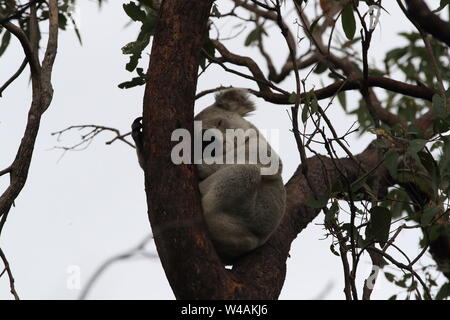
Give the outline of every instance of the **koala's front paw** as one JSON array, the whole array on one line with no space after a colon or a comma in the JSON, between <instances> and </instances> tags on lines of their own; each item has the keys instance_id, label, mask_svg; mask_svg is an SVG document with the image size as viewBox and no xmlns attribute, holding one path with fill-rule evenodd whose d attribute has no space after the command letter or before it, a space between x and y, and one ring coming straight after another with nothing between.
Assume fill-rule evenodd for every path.
<instances>
[{"instance_id":1,"label":"koala's front paw","mask_svg":"<svg viewBox=\"0 0 450 320\"><path fill-rule=\"evenodd\" d=\"M142 127L143 129L142 120L144 118L140 117L137 117L133 122L131 126L132 130L131 134L133 139L136 143L140 143L142 140Z\"/></svg>"}]
</instances>

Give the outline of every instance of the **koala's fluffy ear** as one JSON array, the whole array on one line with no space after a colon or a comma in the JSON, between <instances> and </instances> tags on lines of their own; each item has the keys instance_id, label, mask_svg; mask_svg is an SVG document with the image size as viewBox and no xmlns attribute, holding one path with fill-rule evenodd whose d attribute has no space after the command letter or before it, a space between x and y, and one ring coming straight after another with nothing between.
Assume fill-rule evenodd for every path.
<instances>
[{"instance_id":1,"label":"koala's fluffy ear","mask_svg":"<svg viewBox=\"0 0 450 320\"><path fill-rule=\"evenodd\" d=\"M249 95L247 90L241 89L228 89L221 92L217 94L215 98L216 100L215 104L216 106L232 112L235 112L242 116L244 116L251 112L255 110L255 104L250 100Z\"/></svg>"}]
</instances>

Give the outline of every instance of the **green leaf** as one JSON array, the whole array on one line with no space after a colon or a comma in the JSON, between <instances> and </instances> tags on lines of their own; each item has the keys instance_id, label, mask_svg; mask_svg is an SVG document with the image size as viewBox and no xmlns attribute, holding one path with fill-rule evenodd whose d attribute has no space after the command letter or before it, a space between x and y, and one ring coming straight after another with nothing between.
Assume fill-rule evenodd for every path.
<instances>
[{"instance_id":1,"label":"green leaf","mask_svg":"<svg viewBox=\"0 0 450 320\"><path fill-rule=\"evenodd\" d=\"M137 68L136 71L138 73L138 77L135 77L129 81L119 84L118 87L122 89L127 89L138 86L144 85L146 82L146 76L142 68Z\"/></svg>"},{"instance_id":2,"label":"green leaf","mask_svg":"<svg viewBox=\"0 0 450 320\"><path fill-rule=\"evenodd\" d=\"M202 54L202 56L200 62L200 66L202 69L203 71L206 67L206 61L208 56L213 57L215 56L215 47L209 36L209 34L208 33L205 37L205 41L203 47L203 48L206 53L207 54Z\"/></svg>"},{"instance_id":3,"label":"green leaf","mask_svg":"<svg viewBox=\"0 0 450 320\"><path fill-rule=\"evenodd\" d=\"M439 207L438 206L435 206L427 208L423 211L421 218L421 225L423 226L427 226L431 223L433 219L439 211Z\"/></svg>"},{"instance_id":4,"label":"green leaf","mask_svg":"<svg viewBox=\"0 0 450 320\"><path fill-rule=\"evenodd\" d=\"M153 13L149 13L149 15L145 17L145 20L142 25L140 32L136 41L129 43L122 48L122 52L127 55L131 55L130 60L126 66L126 70L131 72L135 70L137 66L142 55L143 50L147 47L150 42L150 38L154 33L157 22L157 16L153 15Z\"/></svg>"},{"instance_id":5,"label":"green leaf","mask_svg":"<svg viewBox=\"0 0 450 320\"><path fill-rule=\"evenodd\" d=\"M296 96L296 92L292 92L289 97L288 102L291 104L295 104L297 95Z\"/></svg>"},{"instance_id":6,"label":"green leaf","mask_svg":"<svg viewBox=\"0 0 450 320\"><path fill-rule=\"evenodd\" d=\"M59 13L58 16L58 20L59 28L63 30L66 30L67 24L67 19L65 15L61 13Z\"/></svg>"},{"instance_id":7,"label":"green leaf","mask_svg":"<svg viewBox=\"0 0 450 320\"><path fill-rule=\"evenodd\" d=\"M10 42L11 37L11 33L9 31L5 31L4 36L3 34L2 40L0 46L0 56L2 56L7 48Z\"/></svg>"},{"instance_id":8,"label":"green leaf","mask_svg":"<svg viewBox=\"0 0 450 320\"><path fill-rule=\"evenodd\" d=\"M381 243L385 243L388 241L392 215L390 211L386 208L378 206L370 208L370 219L368 225L366 229L366 239L376 241Z\"/></svg>"},{"instance_id":9,"label":"green leaf","mask_svg":"<svg viewBox=\"0 0 450 320\"><path fill-rule=\"evenodd\" d=\"M318 196L315 198L308 199L306 202L306 205L312 208L320 209L326 206L328 202L329 197L327 196L325 196L321 195L323 196Z\"/></svg>"},{"instance_id":10,"label":"green leaf","mask_svg":"<svg viewBox=\"0 0 450 320\"><path fill-rule=\"evenodd\" d=\"M351 41L353 39L356 31L356 23L353 10L353 9L351 1L343 10L341 20L343 29L347 38Z\"/></svg>"},{"instance_id":11,"label":"green leaf","mask_svg":"<svg viewBox=\"0 0 450 320\"><path fill-rule=\"evenodd\" d=\"M325 226L329 226L334 224L337 223L337 216L340 210L339 205L337 200L334 200L332 204L329 209L325 210Z\"/></svg>"},{"instance_id":12,"label":"green leaf","mask_svg":"<svg viewBox=\"0 0 450 320\"><path fill-rule=\"evenodd\" d=\"M319 108L317 97L314 95L312 100L311 103L311 113L314 114L318 112L318 108Z\"/></svg>"},{"instance_id":13,"label":"green leaf","mask_svg":"<svg viewBox=\"0 0 450 320\"><path fill-rule=\"evenodd\" d=\"M154 35L158 19L158 17L150 14L151 15L147 16L146 20L141 27L141 34L145 34Z\"/></svg>"},{"instance_id":14,"label":"green leaf","mask_svg":"<svg viewBox=\"0 0 450 320\"><path fill-rule=\"evenodd\" d=\"M424 148L426 143L427 143L427 140L421 139L417 139L409 141L409 144L407 152L410 154L416 154Z\"/></svg>"},{"instance_id":15,"label":"green leaf","mask_svg":"<svg viewBox=\"0 0 450 320\"><path fill-rule=\"evenodd\" d=\"M344 111L347 111L347 107L346 92L344 91L342 91L337 94L338 100L342 107L343 107Z\"/></svg>"},{"instance_id":16,"label":"green leaf","mask_svg":"<svg viewBox=\"0 0 450 320\"><path fill-rule=\"evenodd\" d=\"M74 30L75 33L80 44L81 46L82 44L82 39L81 34L74 18L70 12L67 13L67 14L73 26Z\"/></svg>"},{"instance_id":17,"label":"green leaf","mask_svg":"<svg viewBox=\"0 0 450 320\"><path fill-rule=\"evenodd\" d=\"M139 77L135 77L131 80L126 82L124 82L118 85L119 88L123 89L127 89L132 88L138 86L144 85L146 82L145 77L141 77L141 76Z\"/></svg>"},{"instance_id":18,"label":"green leaf","mask_svg":"<svg viewBox=\"0 0 450 320\"><path fill-rule=\"evenodd\" d=\"M340 256L340 255L336 250L333 244L331 244L330 247L331 252L336 256Z\"/></svg>"},{"instance_id":19,"label":"green leaf","mask_svg":"<svg viewBox=\"0 0 450 320\"><path fill-rule=\"evenodd\" d=\"M432 180L432 184L435 190L434 189L435 194L437 193L441 180L439 168L437 163L433 157L430 152L424 151L420 151L418 154L420 161L425 168L428 172L429 173Z\"/></svg>"},{"instance_id":20,"label":"green leaf","mask_svg":"<svg viewBox=\"0 0 450 320\"><path fill-rule=\"evenodd\" d=\"M384 274L387 280L392 283L393 282L395 281L395 276L393 274L386 272L384 272Z\"/></svg>"},{"instance_id":21,"label":"green leaf","mask_svg":"<svg viewBox=\"0 0 450 320\"><path fill-rule=\"evenodd\" d=\"M428 194L430 191L430 180L426 177L422 175L413 173L414 172L403 170L399 170L397 178L398 183L405 183L409 184L410 183L415 185L423 192Z\"/></svg>"},{"instance_id":22,"label":"green leaf","mask_svg":"<svg viewBox=\"0 0 450 320\"><path fill-rule=\"evenodd\" d=\"M386 53L385 61L387 62L391 60L395 62L396 62L402 58L403 56L407 54L408 50L408 48L396 48L391 50Z\"/></svg>"},{"instance_id":23,"label":"green leaf","mask_svg":"<svg viewBox=\"0 0 450 320\"><path fill-rule=\"evenodd\" d=\"M412 281L411 285L409 286L407 290L410 292L412 292L416 290L417 288L417 283L416 281Z\"/></svg>"},{"instance_id":24,"label":"green leaf","mask_svg":"<svg viewBox=\"0 0 450 320\"><path fill-rule=\"evenodd\" d=\"M353 232L353 237L355 241L355 245L360 248L367 246L367 241L365 241L359 233L357 228L353 225L349 223L345 223L341 226L341 230L346 231L346 236L350 239Z\"/></svg>"},{"instance_id":25,"label":"green leaf","mask_svg":"<svg viewBox=\"0 0 450 320\"><path fill-rule=\"evenodd\" d=\"M393 149L391 149L386 152L384 160L386 168L388 169L389 173L394 179L397 177L398 161L399 157L398 152Z\"/></svg>"},{"instance_id":26,"label":"green leaf","mask_svg":"<svg viewBox=\"0 0 450 320\"><path fill-rule=\"evenodd\" d=\"M408 287L407 283L406 285L407 278L405 276L403 279L393 282L398 286L402 288L407 289Z\"/></svg>"},{"instance_id":27,"label":"green leaf","mask_svg":"<svg viewBox=\"0 0 450 320\"><path fill-rule=\"evenodd\" d=\"M303 107L301 116L303 124L304 122L304 125L307 121L308 117L309 106L308 104L304 104Z\"/></svg>"},{"instance_id":28,"label":"green leaf","mask_svg":"<svg viewBox=\"0 0 450 320\"><path fill-rule=\"evenodd\" d=\"M260 41L262 37L262 34L266 34L266 33L262 26L258 25L256 28L249 33L244 43L245 46L249 46L253 44L257 41Z\"/></svg>"},{"instance_id":29,"label":"green leaf","mask_svg":"<svg viewBox=\"0 0 450 320\"><path fill-rule=\"evenodd\" d=\"M447 225L435 224L428 228L429 234L428 232L429 240L430 242L434 241L440 237L449 237L450 235L450 226Z\"/></svg>"},{"instance_id":30,"label":"green leaf","mask_svg":"<svg viewBox=\"0 0 450 320\"><path fill-rule=\"evenodd\" d=\"M129 54L131 55L130 60L127 64L125 69L131 72L134 71L138 64L139 60L141 57L142 52L149 43L149 37L146 39L142 40L138 40L134 42L129 43L125 46L122 49L122 53L125 54Z\"/></svg>"},{"instance_id":31,"label":"green leaf","mask_svg":"<svg viewBox=\"0 0 450 320\"><path fill-rule=\"evenodd\" d=\"M326 64L322 63L318 62L320 63L317 63L316 67L315 67L313 72L316 74L320 74L326 71L328 67L327 66Z\"/></svg>"},{"instance_id":32,"label":"green leaf","mask_svg":"<svg viewBox=\"0 0 450 320\"><path fill-rule=\"evenodd\" d=\"M446 283L442 286L437 294L435 299L438 300L442 300L448 297L450 297L450 282Z\"/></svg>"},{"instance_id":33,"label":"green leaf","mask_svg":"<svg viewBox=\"0 0 450 320\"><path fill-rule=\"evenodd\" d=\"M213 4L212 8L211 13L210 15L214 17L220 18L221 16L221 14L216 4Z\"/></svg>"},{"instance_id":34,"label":"green leaf","mask_svg":"<svg viewBox=\"0 0 450 320\"><path fill-rule=\"evenodd\" d=\"M144 22L146 18L147 15L146 14L136 3L132 2L131 2L127 4L123 4L123 8L127 15L134 21L139 21Z\"/></svg>"},{"instance_id":35,"label":"green leaf","mask_svg":"<svg viewBox=\"0 0 450 320\"><path fill-rule=\"evenodd\" d=\"M436 115L437 118L441 118L444 116L446 109L446 105L445 100L442 96L438 94L434 94L432 98L432 106L433 110Z\"/></svg>"}]
</instances>

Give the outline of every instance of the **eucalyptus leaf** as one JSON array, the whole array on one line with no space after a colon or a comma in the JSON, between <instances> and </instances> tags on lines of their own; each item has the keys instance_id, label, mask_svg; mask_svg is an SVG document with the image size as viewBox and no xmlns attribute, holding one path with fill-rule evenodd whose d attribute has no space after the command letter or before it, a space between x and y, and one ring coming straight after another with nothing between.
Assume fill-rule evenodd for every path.
<instances>
[{"instance_id":1,"label":"eucalyptus leaf","mask_svg":"<svg viewBox=\"0 0 450 320\"><path fill-rule=\"evenodd\" d=\"M388 170L391 177L396 178L397 176L398 163L399 155L396 150L392 149L391 149L386 152L384 159L385 166Z\"/></svg>"},{"instance_id":2,"label":"eucalyptus leaf","mask_svg":"<svg viewBox=\"0 0 450 320\"><path fill-rule=\"evenodd\" d=\"M352 5L351 1L350 3L346 5L342 11L342 14L341 18L342 26L346 36L349 40L353 40L356 30L356 23Z\"/></svg>"},{"instance_id":3,"label":"eucalyptus leaf","mask_svg":"<svg viewBox=\"0 0 450 320\"><path fill-rule=\"evenodd\" d=\"M338 100L342 107L343 107L344 111L347 111L347 105L346 92L344 91L342 91L337 94Z\"/></svg>"},{"instance_id":4,"label":"eucalyptus leaf","mask_svg":"<svg viewBox=\"0 0 450 320\"><path fill-rule=\"evenodd\" d=\"M370 219L366 228L366 239L382 243L386 243L389 238L389 234L391 223L392 215L390 211L386 208L378 206L375 206L370 209Z\"/></svg>"},{"instance_id":5,"label":"eucalyptus leaf","mask_svg":"<svg viewBox=\"0 0 450 320\"><path fill-rule=\"evenodd\" d=\"M450 297L450 283L448 282L443 285L442 286L438 292L435 299L438 300L442 300L446 298Z\"/></svg>"},{"instance_id":6,"label":"eucalyptus leaf","mask_svg":"<svg viewBox=\"0 0 450 320\"><path fill-rule=\"evenodd\" d=\"M123 4L123 8L127 15L134 21L139 21L144 22L146 18L147 14L135 3L133 2L131 2L127 4Z\"/></svg>"},{"instance_id":7,"label":"eucalyptus leaf","mask_svg":"<svg viewBox=\"0 0 450 320\"><path fill-rule=\"evenodd\" d=\"M421 225L423 226L427 226L431 223L433 219L439 211L439 207L438 206L434 206L425 209L422 214L421 221Z\"/></svg>"},{"instance_id":8,"label":"eucalyptus leaf","mask_svg":"<svg viewBox=\"0 0 450 320\"><path fill-rule=\"evenodd\" d=\"M315 198L308 199L306 202L306 205L312 208L320 209L326 206L328 202L328 196L320 196L320 195Z\"/></svg>"}]
</instances>

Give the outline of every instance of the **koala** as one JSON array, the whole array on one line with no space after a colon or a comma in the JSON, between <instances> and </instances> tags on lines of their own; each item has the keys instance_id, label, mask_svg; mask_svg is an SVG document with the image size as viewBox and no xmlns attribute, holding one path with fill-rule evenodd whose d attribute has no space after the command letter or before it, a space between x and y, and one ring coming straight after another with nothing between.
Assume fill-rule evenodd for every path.
<instances>
[{"instance_id":1,"label":"koala","mask_svg":"<svg viewBox=\"0 0 450 320\"><path fill-rule=\"evenodd\" d=\"M212 241L219 256L225 264L233 264L238 258L263 245L278 227L285 212L286 193L281 176L282 168L281 161L255 126L244 118L251 112L256 109L246 90L230 89L221 92L216 95L215 103L206 108L195 116L194 121L201 121L202 133L210 129L219 134L213 136L211 142L203 141L202 150L213 143L220 148L224 161L215 163L205 160L209 156L202 155L204 161L195 162L198 171L199 183L204 218ZM142 167L142 156L141 119L137 118L132 125L132 136L136 143L139 161ZM269 168L267 164L254 157L254 161L250 160L258 151L256 146L265 146L265 151L272 162L276 164L275 168ZM241 132L250 132L241 139L226 134L231 129ZM210 158L220 156L212 152ZM239 159L239 154L245 154L243 158Z\"/></svg>"}]
</instances>

